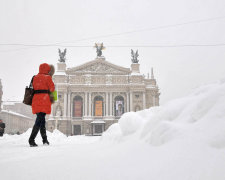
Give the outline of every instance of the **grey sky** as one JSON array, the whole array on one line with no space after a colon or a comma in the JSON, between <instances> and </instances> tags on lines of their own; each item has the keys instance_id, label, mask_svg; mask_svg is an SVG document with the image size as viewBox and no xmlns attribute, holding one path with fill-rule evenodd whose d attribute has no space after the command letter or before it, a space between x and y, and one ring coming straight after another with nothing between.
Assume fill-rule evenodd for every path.
<instances>
[{"instance_id":1,"label":"grey sky","mask_svg":"<svg viewBox=\"0 0 225 180\"><path fill-rule=\"evenodd\" d=\"M118 65L126 67L130 67L131 62L130 57L130 47L108 47L123 45L133 46L138 45L172 45L195 44L220 44L225 43L225 18L211 21L161 29L150 31L145 31L108 37L79 41L79 39L150 28L155 27L217 17L225 16L225 0L154 0L94 0L0 0L0 43L50 44L60 42L74 42L72 43L62 43L66 47L69 45L81 45L93 46L95 42L103 42L106 47L103 53L107 60ZM225 77L225 46L218 46L214 47L191 47L155 48L133 47L134 50L138 49L140 56L140 67L143 75L149 73L152 66L161 92L160 103L162 104L173 98L184 96L192 89L204 83L208 83ZM29 48L21 46L0 46L0 75L3 85L3 100L23 100L24 89L29 83L32 76L38 72L39 64L44 62L54 64L56 64L58 59L58 47L35 47ZM77 48L67 47L67 67L72 67L93 60L96 56L95 49L91 47L83 48L81 47Z\"/></svg>"}]
</instances>

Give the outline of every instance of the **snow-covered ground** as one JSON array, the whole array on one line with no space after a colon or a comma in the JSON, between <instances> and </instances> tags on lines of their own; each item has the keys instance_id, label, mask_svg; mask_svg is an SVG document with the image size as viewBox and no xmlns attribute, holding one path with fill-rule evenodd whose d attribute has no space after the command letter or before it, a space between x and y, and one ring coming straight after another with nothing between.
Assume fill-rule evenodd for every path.
<instances>
[{"instance_id":1,"label":"snow-covered ground","mask_svg":"<svg viewBox=\"0 0 225 180\"><path fill-rule=\"evenodd\" d=\"M79 136L67 137L56 130L52 133L48 132L48 136L51 146L45 146L41 145L41 139L39 133L36 141L40 146L36 148L30 148L27 143L31 130L21 135L6 135L0 138L0 180L11 179L31 180L49 179L56 180L60 179L93 180L225 180L225 79L217 82L196 88L189 96L171 101L165 105L140 111L136 113L132 112L124 114L117 124L112 125L101 137L93 137Z\"/></svg>"}]
</instances>

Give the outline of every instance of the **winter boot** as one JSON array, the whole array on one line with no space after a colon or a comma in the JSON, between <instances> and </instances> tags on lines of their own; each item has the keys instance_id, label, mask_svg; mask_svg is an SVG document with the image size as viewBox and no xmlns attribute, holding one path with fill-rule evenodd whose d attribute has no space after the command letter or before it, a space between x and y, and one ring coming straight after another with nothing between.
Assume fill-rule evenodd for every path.
<instances>
[{"instance_id":1,"label":"winter boot","mask_svg":"<svg viewBox=\"0 0 225 180\"><path fill-rule=\"evenodd\" d=\"M30 147L34 147L39 146L35 143L35 139L39 131L40 127L35 125L34 124L31 135L30 136L29 141Z\"/></svg>"},{"instance_id":2,"label":"winter boot","mask_svg":"<svg viewBox=\"0 0 225 180\"><path fill-rule=\"evenodd\" d=\"M46 130L46 128L45 127L41 127L40 130L41 135L43 140L43 144L45 145L49 145L49 143L47 139Z\"/></svg>"}]
</instances>

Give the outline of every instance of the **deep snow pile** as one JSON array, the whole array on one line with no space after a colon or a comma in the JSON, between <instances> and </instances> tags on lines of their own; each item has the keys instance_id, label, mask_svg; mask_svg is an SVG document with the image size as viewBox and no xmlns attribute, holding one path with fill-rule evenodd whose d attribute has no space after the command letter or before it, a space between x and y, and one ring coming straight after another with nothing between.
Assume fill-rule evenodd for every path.
<instances>
[{"instance_id":1,"label":"deep snow pile","mask_svg":"<svg viewBox=\"0 0 225 180\"><path fill-rule=\"evenodd\" d=\"M164 106L156 107L137 112L132 112L124 114L117 124L112 125L101 137L95 137L77 136L67 137L60 132L56 130L52 133L47 132L48 138L51 144L50 146L45 146L41 145L41 138L39 133L36 141L40 146L36 148L30 148L27 142L32 129L21 135L4 135L4 137L0 137L0 177L5 180L18 179L26 180L30 179L37 180L47 180L51 179L58 180L62 179L97 180L147 180L151 179L156 180L225 180L225 80L196 88L189 96L174 100Z\"/></svg>"},{"instance_id":2,"label":"deep snow pile","mask_svg":"<svg viewBox=\"0 0 225 180\"><path fill-rule=\"evenodd\" d=\"M112 125L103 135L102 140L123 141L130 138L142 140L154 146L160 146L173 141L177 141L199 143L215 148L225 148L225 80L222 80L215 83L204 85L196 89L187 97L177 99L170 102L163 106L152 108L137 112L131 112L123 115L117 124Z\"/></svg>"},{"instance_id":3,"label":"deep snow pile","mask_svg":"<svg viewBox=\"0 0 225 180\"><path fill-rule=\"evenodd\" d=\"M166 180L178 180L182 179L201 180L213 180L211 179L221 180L225 180L225 79L215 83L204 85L193 90L193 92L187 97L177 99L170 102L163 106L147 109L136 113L134 112L127 113L122 116L118 123L111 126L103 135L101 139L104 143L110 141L119 144L126 142L132 143L143 142L149 144L150 148L148 154L143 154L149 161L148 165L150 173L149 174L149 179Z\"/></svg>"}]
</instances>

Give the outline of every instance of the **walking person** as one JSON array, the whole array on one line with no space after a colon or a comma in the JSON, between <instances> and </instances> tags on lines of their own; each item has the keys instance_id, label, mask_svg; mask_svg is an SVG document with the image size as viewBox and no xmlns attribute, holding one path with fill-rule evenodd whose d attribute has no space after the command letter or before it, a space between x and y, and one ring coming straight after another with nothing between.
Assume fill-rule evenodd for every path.
<instances>
[{"instance_id":1,"label":"walking person","mask_svg":"<svg viewBox=\"0 0 225 180\"><path fill-rule=\"evenodd\" d=\"M51 112L51 105L52 103L50 99L50 92L52 92L55 90L55 86L52 80L52 74L53 76L55 70L53 65L50 65L46 63L44 63L39 66L39 72L38 74L34 76L32 86L33 84L34 94L32 101L32 113L37 115L36 120L34 125L29 139L29 143L31 147L34 147L38 145L35 143L35 139L40 129L40 133L42 137L43 143L44 144L49 145L49 143L47 139L45 123L45 118L46 114L50 114Z\"/></svg>"},{"instance_id":2,"label":"walking person","mask_svg":"<svg viewBox=\"0 0 225 180\"><path fill-rule=\"evenodd\" d=\"M3 136L5 127L5 123L3 123L3 122L0 118L0 136Z\"/></svg>"}]
</instances>

